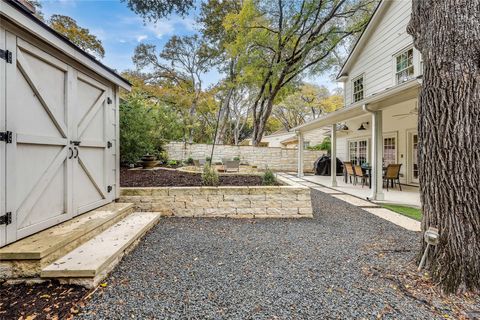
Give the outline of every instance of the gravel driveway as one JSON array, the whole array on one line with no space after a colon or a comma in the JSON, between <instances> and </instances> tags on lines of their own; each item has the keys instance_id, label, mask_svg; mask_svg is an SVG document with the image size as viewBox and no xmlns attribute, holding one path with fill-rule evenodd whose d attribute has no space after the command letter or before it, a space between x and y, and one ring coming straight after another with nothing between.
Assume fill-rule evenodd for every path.
<instances>
[{"instance_id":1,"label":"gravel driveway","mask_svg":"<svg viewBox=\"0 0 480 320\"><path fill-rule=\"evenodd\" d=\"M148 234L139 246L125 258L107 280L107 286L98 290L80 314L80 318L93 319L157 318L162 319L343 319L362 318L429 319L436 318L423 305L399 292L391 282L379 276L378 272L400 267L412 261L418 241L418 236L366 212L318 191L311 190L315 219L287 220L256 220L172 218L162 219L158 226Z\"/></svg>"}]
</instances>

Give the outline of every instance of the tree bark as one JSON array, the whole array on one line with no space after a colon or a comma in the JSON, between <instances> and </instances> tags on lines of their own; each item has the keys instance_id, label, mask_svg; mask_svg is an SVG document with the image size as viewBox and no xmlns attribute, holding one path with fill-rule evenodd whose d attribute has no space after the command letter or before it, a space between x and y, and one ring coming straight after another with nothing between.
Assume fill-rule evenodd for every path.
<instances>
[{"instance_id":1,"label":"tree bark","mask_svg":"<svg viewBox=\"0 0 480 320\"><path fill-rule=\"evenodd\" d=\"M445 0L439 1L413 0L412 15L408 31L414 38L415 47L422 53L424 66L422 91L420 95L418 127L419 137L419 170L420 186L423 214L422 229L438 227L441 241L429 255L429 268L432 272L433 279L439 283L445 292L476 291L480 290L480 2L469 0Z\"/></svg>"}]
</instances>

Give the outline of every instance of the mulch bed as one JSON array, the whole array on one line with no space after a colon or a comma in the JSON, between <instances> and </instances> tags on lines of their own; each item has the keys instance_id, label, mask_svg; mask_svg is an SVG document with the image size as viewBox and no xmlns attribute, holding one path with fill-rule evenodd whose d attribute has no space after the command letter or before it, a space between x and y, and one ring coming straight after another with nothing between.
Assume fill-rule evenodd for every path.
<instances>
[{"instance_id":1,"label":"mulch bed","mask_svg":"<svg viewBox=\"0 0 480 320\"><path fill-rule=\"evenodd\" d=\"M201 174L197 173L192 173L170 170L164 170L160 169L156 170L129 170L125 168L121 168L120 183L122 187L171 187L202 186ZM257 186L262 185L262 179L260 176L252 175L230 175L219 176L220 186Z\"/></svg>"},{"instance_id":2,"label":"mulch bed","mask_svg":"<svg viewBox=\"0 0 480 320\"><path fill-rule=\"evenodd\" d=\"M79 303L85 296L89 290L83 287L74 285L61 285L56 282L45 282L43 283L30 285L26 284L8 285L0 285L0 319L69 319L79 312Z\"/></svg>"}]
</instances>

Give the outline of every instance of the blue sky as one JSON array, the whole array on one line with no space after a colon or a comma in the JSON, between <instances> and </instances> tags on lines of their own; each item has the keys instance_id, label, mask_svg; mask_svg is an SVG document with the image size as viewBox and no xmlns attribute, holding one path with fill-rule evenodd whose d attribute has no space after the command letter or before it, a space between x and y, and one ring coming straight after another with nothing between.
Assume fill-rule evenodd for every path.
<instances>
[{"instance_id":1,"label":"blue sky","mask_svg":"<svg viewBox=\"0 0 480 320\"><path fill-rule=\"evenodd\" d=\"M195 21L195 12L183 18L174 15L155 23L144 23L142 19L129 10L126 5L118 0L42 0L42 10L47 19L53 14L60 14L69 16L75 19L80 26L87 28L101 40L105 50L105 58L101 61L110 67L120 71L134 68L131 58L135 48L141 42L156 44L158 52L172 35L190 35L195 33L198 27ZM204 82L207 86L216 83L222 76L213 68L209 73L204 75ZM309 80L309 82L325 85L331 89L338 86L326 76Z\"/></svg>"}]
</instances>

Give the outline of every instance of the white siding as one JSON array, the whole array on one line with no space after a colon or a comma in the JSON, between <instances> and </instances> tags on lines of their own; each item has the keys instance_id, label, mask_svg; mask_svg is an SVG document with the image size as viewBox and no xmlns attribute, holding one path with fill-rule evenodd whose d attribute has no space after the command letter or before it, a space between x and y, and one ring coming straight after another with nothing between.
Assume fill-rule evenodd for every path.
<instances>
[{"instance_id":1,"label":"white siding","mask_svg":"<svg viewBox=\"0 0 480 320\"><path fill-rule=\"evenodd\" d=\"M402 118L394 117L395 115L407 113L416 106L416 99L397 104L383 110L383 133L384 137L388 135L396 137L396 144L397 162L402 164L401 172L402 176L401 179L402 183L406 183L407 172L410 165L410 160L408 156L408 133L417 129L417 116L410 116ZM368 148L367 161L371 163L371 116L367 114L364 116L346 121L346 123L349 128L349 132L339 132L337 139L337 157L343 161L348 161L348 142L351 140L366 139L368 142ZM357 131L362 122L369 122L365 131Z\"/></svg>"},{"instance_id":2,"label":"white siding","mask_svg":"<svg viewBox=\"0 0 480 320\"><path fill-rule=\"evenodd\" d=\"M352 97L352 80L362 74L364 75L364 98L380 92L395 85L395 67L394 58L397 54L411 46L413 42L412 38L406 31L407 26L410 19L411 11L411 1L403 0L383 0L389 2L383 15L376 20L372 30L369 35L363 35L368 37L360 49L356 54L351 65L345 72L348 73L348 78L345 84L345 98L346 106L348 106L353 102ZM419 52L414 49L414 62L415 76L421 75L420 68L420 61Z\"/></svg>"}]
</instances>

